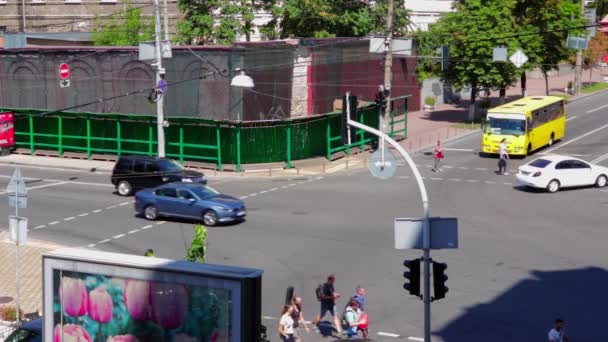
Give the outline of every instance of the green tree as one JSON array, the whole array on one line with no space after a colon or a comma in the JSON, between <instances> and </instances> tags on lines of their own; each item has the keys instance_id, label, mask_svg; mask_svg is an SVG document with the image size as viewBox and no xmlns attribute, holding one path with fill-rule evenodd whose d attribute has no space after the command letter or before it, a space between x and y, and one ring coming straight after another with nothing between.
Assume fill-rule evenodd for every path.
<instances>
[{"instance_id":1,"label":"green tree","mask_svg":"<svg viewBox=\"0 0 608 342\"><path fill-rule=\"evenodd\" d=\"M374 5L370 5L369 1L359 0L340 1L330 0L268 0L263 7L273 15L273 20L263 28L264 34L270 38L309 37L321 38L326 37L352 37L365 36L372 33L384 34L386 30L387 6L387 0L378 0ZM408 30L409 16L404 4L404 0L396 0L394 7L394 35L403 36Z\"/></svg>"},{"instance_id":2,"label":"green tree","mask_svg":"<svg viewBox=\"0 0 608 342\"><path fill-rule=\"evenodd\" d=\"M144 41L149 41L153 40L154 34L154 22L152 18L146 20L142 18L142 12L141 8L134 8L129 4L126 11L123 13L114 15L108 18L106 23L102 22L101 18L96 18L97 26L97 30L92 33L94 44L98 46L135 46Z\"/></svg>"},{"instance_id":3,"label":"green tree","mask_svg":"<svg viewBox=\"0 0 608 342\"><path fill-rule=\"evenodd\" d=\"M189 249L187 253L186 260L194 262L206 263L207 241L207 230L205 226L198 223L194 228L194 238Z\"/></svg>"},{"instance_id":4,"label":"green tree","mask_svg":"<svg viewBox=\"0 0 608 342\"><path fill-rule=\"evenodd\" d=\"M523 50L530 59L526 65L528 69L538 67L545 76L546 94L549 95L548 74L551 70L558 68L558 63L566 60L576 52L567 48L564 43L569 33L573 35L582 34L585 30L575 27L582 27L585 23L581 13L580 3L573 3L569 0L518 0L513 12L517 31L521 33L519 39ZM522 79L522 87L525 83L525 79Z\"/></svg>"},{"instance_id":5,"label":"green tree","mask_svg":"<svg viewBox=\"0 0 608 342\"><path fill-rule=\"evenodd\" d=\"M608 0L597 0L596 3L597 12L596 12L598 20L599 22L604 16L608 15Z\"/></svg>"},{"instance_id":6,"label":"green tree","mask_svg":"<svg viewBox=\"0 0 608 342\"><path fill-rule=\"evenodd\" d=\"M177 29L178 33L176 41L185 44L204 44L213 43L225 45L232 43L237 36L245 35L247 41L249 41L254 28L254 12L262 8L269 0L178 0L178 7L185 14L185 18L177 23Z\"/></svg>"}]
</instances>

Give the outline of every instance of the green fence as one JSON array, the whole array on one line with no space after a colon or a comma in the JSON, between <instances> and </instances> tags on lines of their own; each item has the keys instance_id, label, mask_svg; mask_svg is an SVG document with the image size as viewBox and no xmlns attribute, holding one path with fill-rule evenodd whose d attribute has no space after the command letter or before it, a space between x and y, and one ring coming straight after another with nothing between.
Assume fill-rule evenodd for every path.
<instances>
[{"instance_id":1,"label":"green fence","mask_svg":"<svg viewBox=\"0 0 608 342\"><path fill-rule=\"evenodd\" d=\"M343 144L342 135L342 116L341 111L314 117L279 121L245 122L214 121L192 118L170 118L170 126L165 129L166 139L166 155L180 161L202 161L216 164L220 171L225 164L233 164L240 172L242 164L253 163L284 162L289 169L293 160L322 156L330 158L333 153L344 151L348 154L351 149L372 143L375 138L360 130L356 131L350 145ZM49 115L39 115L45 111L28 109L1 109L15 112L16 143L18 147L29 149L33 155L38 150L54 150L61 156L66 152L82 152L90 159L96 154L110 154L117 155L132 154L152 156L156 154L157 146L156 118L151 116L63 112ZM374 104L358 109L358 122L378 128L378 109Z\"/></svg>"}]
</instances>

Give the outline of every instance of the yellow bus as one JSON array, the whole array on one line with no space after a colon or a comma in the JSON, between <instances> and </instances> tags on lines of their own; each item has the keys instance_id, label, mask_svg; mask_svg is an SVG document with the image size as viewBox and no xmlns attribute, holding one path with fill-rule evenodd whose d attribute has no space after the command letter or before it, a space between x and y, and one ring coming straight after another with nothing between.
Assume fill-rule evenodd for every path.
<instances>
[{"instance_id":1,"label":"yellow bus","mask_svg":"<svg viewBox=\"0 0 608 342\"><path fill-rule=\"evenodd\" d=\"M506 137L507 152L511 155L527 155L540 148L552 144L564 136L566 123L565 112L565 101L562 97L546 96L533 96L520 99L488 110L483 129L482 142L482 152L493 154L498 153L501 140Z\"/></svg>"}]
</instances>

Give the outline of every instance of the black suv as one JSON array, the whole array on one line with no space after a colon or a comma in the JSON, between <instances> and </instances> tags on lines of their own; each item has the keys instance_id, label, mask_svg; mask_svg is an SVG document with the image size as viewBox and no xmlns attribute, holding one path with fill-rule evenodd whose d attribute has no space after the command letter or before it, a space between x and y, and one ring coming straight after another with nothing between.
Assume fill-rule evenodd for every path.
<instances>
[{"instance_id":1,"label":"black suv","mask_svg":"<svg viewBox=\"0 0 608 342\"><path fill-rule=\"evenodd\" d=\"M162 184L172 182L182 182L206 184L207 180L203 173L199 172L186 170L178 163L170 159L141 156L121 156L116 163L111 177L111 181L121 196L128 196L141 189L146 188L155 187Z\"/></svg>"}]
</instances>

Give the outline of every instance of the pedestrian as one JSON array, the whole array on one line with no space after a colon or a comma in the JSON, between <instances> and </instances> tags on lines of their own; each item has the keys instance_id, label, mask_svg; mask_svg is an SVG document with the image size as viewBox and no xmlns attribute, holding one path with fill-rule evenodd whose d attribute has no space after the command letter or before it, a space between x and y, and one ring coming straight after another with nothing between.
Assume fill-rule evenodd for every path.
<instances>
[{"instance_id":1,"label":"pedestrian","mask_svg":"<svg viewBox=\"0 0 608 342\"><path fill-rule=\"evenodd\" d=\"M360 322L361 310L359 306L359 302L354 298L351 298L349 305L345 309L343 321L344 321L344 327L346 330L347 337L350 338L356 337L358 334L358 326L363 323Z\"/></svg>"},{"instance_id":2,"label":"pedestrian","mask_svg":"<svg viewBox=\"0 0 608 342\"><path fill-rule=\"evenodd\" d=\"M365 288L358 286L355 294L352 298L356 300L359 304L359 308L361 309L360 321L361 323L357 329L362 332L363 338L368 339L368 316L365 310L366 292Z\"/></svg>"},{"instance_id":3,"label":"pedestrian","mask_svg":"<svg viewBox=\"0 0 608 342\"><path fill-rule=\"evenodd\" d=\"M320 315L316 316L313 324L318 328L320 320L328 313L333 317L333 322L338 333L342 333L342 328L340 322L336 313L336 300L340 297L339 293L335 291L334 285L335 281L335 276L331 273L327 278L327 282L323 284L318 286L316 290L317 297L320 302Z\"/></svg>"},{"instance_id":4,"label":"pedestrian","mask_svg":"<svg viewBox=\"0 0 608 342\"><path fill-rule=\"evenodd\" d=\"M293 305L284 305L282 310L278 329L280 336L282 342L295 342L294 333L294 321L292 317Z\"/></svg>"},{"instance_id":5,"label":"pedestrian","mask_svg":"<svg viewBox=\"0 0 608 342\"><path fill-rule=\"evenodd\" d=\"M568 337L565 332L564 322L562 319L559 318L554 321L554 327L549 331L548 336L548 341L551 342L566 342L568 341Z\"/></svg>"},{"instance_id":6,"label":"pedestrian","mask_svg":"<svg viewBox=\"0 0 608 342\"><path fill-rule=\"evenodd\" d=\"M444 158L443 151L440 140L438 140L434 152L434 166L432 170L434 172L440 172L443 171L439 168L441 160Z\"/></svg>"},{"instance_id":7,"label":"pedestrian","mask_svg":"<svg viewBox=\"0 0 608 342\"><path fill-rule=\"evenodd\" d=\"M499 146L499 159L500 157L498 164L498 173L502 175L508 175L507 170L507 161L509 158L509 156L507 152L506 142L506 138L503 138Z\"/></svg>"},{"instance_id":8,"label":"pedestrian","mask_svg":"<svg viewBox=\"0 0 608 342\"><path fill-rule=\"evenodd\" d=\"M292 300L292 318L294 321L294 336L296 342L301 342L301 326L303 326L307 333L310 333L310 329L303 315L302 310L303 299L299 296L294 296Z\"/></svg>"}]
</instances>

